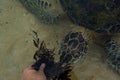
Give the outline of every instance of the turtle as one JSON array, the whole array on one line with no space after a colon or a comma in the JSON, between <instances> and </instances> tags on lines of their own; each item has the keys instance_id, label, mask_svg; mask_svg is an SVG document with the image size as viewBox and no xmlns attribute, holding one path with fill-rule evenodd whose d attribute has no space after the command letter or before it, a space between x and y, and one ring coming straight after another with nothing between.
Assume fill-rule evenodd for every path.
<instances>
[{"instance_id":1,"label":"turtle","mask_svg":"<svg viewBox=\"0 0 120 80\"><path fill-rule=\"evenodd\" d=\"M60 8L62 8L65 13L68 17L70 21L77 25L90 30L101 35L105 40L102 42L99 43L103 45L102 47L105 49L106 55L106 60L105 62L118 72L120 72L119 62L120 48L120 42L113 37L118 37L117 39L119 38L120 28L120 0L20 0L28 10L34 14L39 18L45 22L53 21L52 22L52 24L56 23L58 19L62 16L60 16L56 19L57 18L47 16L47 14L50 14L50 16L55 14L58 15L63 15L56 12L54 12L55 10L50 7L49 8L49 9L43 8L45 5L41 7L38 7L42 5L41 1L42 3L42 1L51 3L52 6L56 7L56 5L61 5ZM73 33L69 33L65 38L65 40L63 40L63 43L60 49L58 54L61 55L61 59L60 62L64 64L63 66L73 63L80 59L81 56L85 54L87 49L83 48L84 47L84 45L86 45L86 42L81 42L85 44L83 45L82 44L83 51L82 49L80 53L74 52L74 48L76 52L77 51L78 51L77 46L73 46L75 45L79 45L78 40L77 41L74 37L72 40L71 35L74 35L74 34ZM75 35L82 35L79 37L83 36L82 32L80 33L76 33ZM41 18L41 16L43 17L44 15L44 19ZM106 38L104 38L104 36L105 34ZM69 43L71 45L68 47ZM117 47L114 46L119 46ZM41 4L39 4L40 2ZM67 44L67 48L66 46ZM55 3L56 2L58 3ZM65 42L66 41L68 42Z\"/></svg>"},{"instance_id":2,"label":"turtle","mask_svg":"<svg viewBox=\"0 0 120 80\"><path fill-rule=\"evenodd\" d=\"M38 71L41 64L44 63L46 64L45 71L44 70L46 77L47 75L47 80L70 80L70 73L72 70L72 64L83 58L83 56L85 56L87 52L87 46L88 48L87 44L88 45L87 41L82 35L82 33L78 32L69 32L62 41L61 44L61 46L57 54L59 54L60 60L56 62L54 58L55 52L54 54L54 50L55 49L51 50L47 48L46 49L46 45L44 41L43 40L40 44L39 39L36 32L33 33L36 33L36 37L33 41L36 48L37 46L38 50L35 53L33 58L37 61L31 66L37 71Z\"/></svg>"}]
</instances>

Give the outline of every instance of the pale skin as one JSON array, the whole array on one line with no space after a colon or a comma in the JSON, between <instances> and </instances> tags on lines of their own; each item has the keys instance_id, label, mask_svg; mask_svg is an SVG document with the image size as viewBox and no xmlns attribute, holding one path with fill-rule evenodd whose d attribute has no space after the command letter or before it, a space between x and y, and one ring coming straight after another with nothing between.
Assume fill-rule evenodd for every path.
<instances>
[{"instance_id":1,"label":"pale skin","mask_svg":"<svg viewBox=\"0 0 120 80\"><path fill-rule=\"evenodd\" d=\"M39 69L39 71L35 71L31 66L27 67L23 72L23 74L21 80L47 80L45 75L44 72L45 64L42 64Z\"/></svg>"}]
</instances>

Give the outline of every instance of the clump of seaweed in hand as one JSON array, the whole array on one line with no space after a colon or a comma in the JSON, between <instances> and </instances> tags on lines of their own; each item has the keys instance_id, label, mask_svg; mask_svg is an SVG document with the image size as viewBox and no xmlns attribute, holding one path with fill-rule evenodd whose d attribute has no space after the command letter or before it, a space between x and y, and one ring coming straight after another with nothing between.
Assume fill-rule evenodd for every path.
<instances>
[{"instance_id":1,"label":"clump of seaweed in hand","mask_svg":"<svg viewBox=\"0 0 120 80\"><path fill-rule=\"evenodd\" d=\"M40 42L39 38L38 37L37 32L33 31L34 35L35 33L35 37L33 41L33 42L36 48L38 48L38 49L35 53L33 58L37 61L31 66L37 71L38 71L41 64L44 63L46 64L45 70L44 71L46 76L48 80L71 80L70 77L70 72L72 71L72 67L70 65L62 66L63 65L59 62L55 62L54 57L55 53L54 52L55 49L51 50L46 48L46 45L44 41Z\"/></svg>"}]
</instances>

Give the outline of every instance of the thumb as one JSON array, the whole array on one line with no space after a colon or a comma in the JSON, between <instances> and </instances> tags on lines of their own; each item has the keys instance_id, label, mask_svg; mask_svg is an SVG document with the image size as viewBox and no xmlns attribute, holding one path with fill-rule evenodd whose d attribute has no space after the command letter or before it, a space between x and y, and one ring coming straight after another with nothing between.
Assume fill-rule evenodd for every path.
<instances>
[{"instance_id":1,"label":"thumb","mask_svg":"<svg viewBox=\"0 0 120 80\"><path fill-rule=\"evenodd\" d=\"M42 63L39 69L39 72L44 72L45 65L46 64Z\"/></svg>"}]
</instances>

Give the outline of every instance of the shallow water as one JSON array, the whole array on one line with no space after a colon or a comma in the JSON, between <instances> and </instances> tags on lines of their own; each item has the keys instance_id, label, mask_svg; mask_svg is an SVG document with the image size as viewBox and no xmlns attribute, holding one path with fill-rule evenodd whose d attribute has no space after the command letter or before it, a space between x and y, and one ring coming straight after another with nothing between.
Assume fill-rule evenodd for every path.
<instances>
[{"instance_id":1,"label":"shallow water","mask_svg":"<svg viewBox=\"0 0 120 80\"><path fill-rule=\"evenodd\" d=\"M20 0L0 0L0 69L0 80L20 80L21 75L24 68L30 64L31 64L35 61L32 58L36 49L33 45L33 41L32 43L33 37L32 30L33 30L37 31L39 36L40 40L44 40L47 44L47 47L52 49L52 48L56 47L56 51L55 52L57 53L60 43L66 34L71 31L79 31L83 32L86 38L91 42L91 34L93 34L91 31L84 29L71 23L69 20L65 19L67 21L62 21L58 24L60 25L46 25L42 23L33 15L27 11L19 1ZM73 73L71 74L74 74L72 80L120 80L120 75L118 74L113 70L109 67L108 67L104 61L104 57L102 57L102 54L105 54L103 49L97 45L92 43L90 43L89 47L88 54L84 60L80 61L75 64L74 65Z\"/></svg>"}]
</instances>

